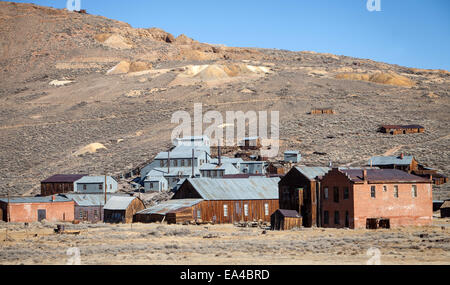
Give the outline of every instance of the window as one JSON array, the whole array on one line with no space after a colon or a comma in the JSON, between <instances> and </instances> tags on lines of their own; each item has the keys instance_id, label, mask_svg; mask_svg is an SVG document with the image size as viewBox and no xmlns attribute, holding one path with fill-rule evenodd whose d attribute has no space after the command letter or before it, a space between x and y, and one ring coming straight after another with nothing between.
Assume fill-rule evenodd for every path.
<instances>
[{"instance_id":1,"label":"window","mask_svg":"<svg viewBox=\"0 0 450 285\"><path fill-rule=\"evenodd\" d=\"M418 194L417 189L417 185L412 185L412 196L413 198L417 198Z\"/></svg>"},{"instance_id":2,"label":"window","mask_svg":"<svg viewBox=\"0 0 450 285\"><path fill-rule=\"evenodd\" d=\"M269 204L267 203L266 202L264 206L265 208L265 216L268 216L269 214Z\"/></svg>"},{"instance_id":3,"label":"window","mask_svg":"<svg viewBox=\"0 0 450 285\"><path fill-rule=\"evenodd\" d=\"M83 211L80 210L79 215L79 219L82 220L83 218Z\"/></svg>"},{"instance_id":4,"label":"window","mask_svg":"<svg viewBox=\"0 0 450 285\"><path fill-rule=\"evenodd\" d=\"M192 165L192 160L188 160L188 167L191 167Z\"/></svg>"},{"instance_id":5,"label":"window","mask_svg":"<svg viewBox=\"0 0 450 285\"><path fill-rule=\"evenodd\" d=\"M399 198L399 189L397 185L395 185L394 188L394 196L395 198Z\"/></svg>"},{"instance_id":6,"label":"window","mask_svg":"<svg viewBox=\"0 0 450 285\"><path fill-rule=\"evenodd\" d=\"M329 224L329 213L328 211L324 211L324 224L327 225Z\"/></svg>"},{"instance_id":7,"label":"window","mask_svg":"<svg viewBox=\"0 0 450 285\"><path fill-rule=\"evenodd\" d=\"M334 194L333 192L334 196L333 194L334 201L335 203L339 203L339 187L334 187Z\"/></svg>"},{"instance_id":8,"label":"window","mask_svg":"<svg viewBox=\"0 0 450 285\"><path fill-rule=\"evenodd\" d=\"M164 163L165 164L163 160L161 160L160 163L160 167L164 167Z\"/></svg>"},{"instance_id":9,"label":"window","mask_svg":"<svg viewBox=\"0 0 450 285\"><path fill-rule=\"evenodd\" d=\"M185 165L185 160L183 160L185 159L181 160L181 167L184 167Z\"/></svg>"},{"instance_id":10,"label":"window","mask_svg":"<svg viewBox=\"0 0 450 285\"><path fill-rule=\"evenodd\" d=\"M372 198L376 198L376 186L371 186L371 196Z\"/></svg>"},{"instance_id":11,"label":"window","mask_svg":"<svg viewBox=\"0 0 450 285\"><path fill-rule=\"evenodd\" d=\"M247 217L249 214L249 209L248 204L244 204L244 215Z\"/></svg>"},{"instance_id":12,"label":"window","mask_svg":"<svg viewBox=\"0 0 450 285\"><path fill-rule=\"evenodd\" d=\"M98 219L99 218L98 215L98 210L94 210L94 219Z\"/></svg>"},{"instance_id":13,"label":"window","mask_svg":"<svg viewBox=\"0 0 450 285\"><path fill-rule=\"evenodd\" d=\"M201 211L199 208L197 211L197 219L199 219L200 221L201 217Z\"/></svg>"},{"instance_id":14,"label":"window","mask_svg":"<svg viewBox=\"0 0 450 285\"><path fill-rule=\"evenodd\" d=\"M344 200L350 199L349 198L349 187L344 187Z\"/></svg>"},{"instance_id":15,"label":"window","mask_svg":"<svg viewBox=\"0 0 450 285\"><path fill-rule=\"evenodd\" d=\"M340 225L340 218L339 211L335 211L335 215L334 220L335 225Z\"/></svg>"},{"instance_id":16,"label":"window","mask_svg":"<svg viewBox=\"0 0 450 285\"><path fill-rule=\"evenodd\" d=\"M383 192L387 192L388 190L388 188L385 184L383 187Z\"/></svg>"},{"instance_id":17,"label":"window","mask_svg":"<svg viewBox=\"0 0 450 285\"><path fill-rule=\"evenodd\" d=\"M178 167L178 160L174 160L173 163L174 167Z\"/></svg>"},{"instance_id":18,"label":"window","mask_svg":"<svg viewBox=\"0 0 450 285\"><path fill-rule=\"evenodd\" d=\"M328 198L328 188L324 188L324 199L327 200Z\"/></svg>"},{"instance_id":19,"label":"window","mask_svg":"<svg viewBox=\"0 0 450 285\"><path fill-rule=\"evenodd\" d=\"M224 210L224 217L228 217L228 205L225 205L223 206Z\"/></svg>"},{"instance_id":20,"label":"window","mask_svg":"<svg viewBox=\"0 0 450 285\"><path fill-rule=\"evenodd\" d=\"M154 187L154 185L151 181L150 185L150 189L153 189Z\"/></svg>"},{"instance_id":21,"label":"window","mask_svg":"<svg viewBox=\"0 0 450 285\"><path fill-rule=\"evenodd\" d=\"M83 184L83 190L87 190L87 185L85 184Z\"/></svg>"},{"instance_id":22,"label":"window","mask_svg":"<svg viewBox=\"0 0 450 285\"><path fill-rule=\"evenodd\" d=\"M99 184L98 187L99 185L99 190L103 190L103 184Z\"/></svg>"}]
</instances>

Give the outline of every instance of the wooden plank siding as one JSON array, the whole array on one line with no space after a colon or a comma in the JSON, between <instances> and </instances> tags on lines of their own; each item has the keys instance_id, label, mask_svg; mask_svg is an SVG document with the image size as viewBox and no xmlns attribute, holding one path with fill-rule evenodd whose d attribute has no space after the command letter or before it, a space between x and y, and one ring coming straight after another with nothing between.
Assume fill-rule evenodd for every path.
<instances>
[{"instance_id":1,"label":"wooden plank siding","mask_svg":"<svg viewBox=\"0 0 450 285\"><path fill-rule=\"evenodd\" d=\"M74 184L75 183L72 182L68 183L41 183L41 196L47 196L72 192L74 191Z\"/></svg>"}]
</instances>

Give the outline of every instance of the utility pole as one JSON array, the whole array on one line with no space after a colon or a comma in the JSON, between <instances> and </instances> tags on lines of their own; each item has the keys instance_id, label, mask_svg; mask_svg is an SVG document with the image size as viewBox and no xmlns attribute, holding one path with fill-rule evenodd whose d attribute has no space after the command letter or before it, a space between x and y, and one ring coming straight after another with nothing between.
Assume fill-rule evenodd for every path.
<instances>
[{"instance_id":1,"label":"utility pole","mask_svg":"<svg viewBox=\"0 0 450 285\"><path fill-rule=\"evenodd\" d=\"M105 206L107 202L107 176L105 173Z\"/></svg>"},{"instance_id":2,"label":"utility pole","mask_svg":"<svg viewBox=\"0 0 450 285\"><path fill-rule=\"evenodd\" d=\"M8 231L10 220L10 196L9 185L7 188L7 192L8 202L6 212L7 210L7 223L6 228L5 241L8 241Z\"/></svg>"}]
</instances>

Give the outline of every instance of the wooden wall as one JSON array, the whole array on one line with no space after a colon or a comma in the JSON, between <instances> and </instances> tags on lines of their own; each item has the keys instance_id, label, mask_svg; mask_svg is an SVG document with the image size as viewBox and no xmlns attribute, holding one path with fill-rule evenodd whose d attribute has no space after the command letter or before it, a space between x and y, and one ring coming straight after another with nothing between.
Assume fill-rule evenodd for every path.
<instances>
[{"instance_id":1,"label":"wooden wall","mask_svg":"<svg viewBox=\"0 0 450 285\"><path fill-rule=\"evenodd\" d=\"M141 211L145 209L145 206L142 200L135 198L130 204L125 212L125 223L131 223L133 222L133 218L136 213Z\"/></svg>"},{"instance_id":2,"label":"wooden wall","mask_svg":"<svg viewBox=\"0 0 450 285\"><path fill-rule=\"evenodd\" d=\"M75 183L72 182L68 183L41 183L41 196L47 196L72 192L74 191L74 184Z\"/></svg>"}]
</instances>

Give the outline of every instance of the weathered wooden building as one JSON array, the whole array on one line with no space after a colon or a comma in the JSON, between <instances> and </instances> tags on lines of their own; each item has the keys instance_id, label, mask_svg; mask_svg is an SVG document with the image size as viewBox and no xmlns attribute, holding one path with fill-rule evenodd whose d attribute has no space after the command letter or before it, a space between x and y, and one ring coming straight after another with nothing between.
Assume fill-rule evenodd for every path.
<instances>
[{"instance_id":1,"label":"weathered wooden building","mask_svg":"<svg viewBox=\"0 0 450 285\"><path fill-rule=\"evenodd\" d=\"M270 215L279 208L278 197L278 186L279 178L254 177L246 179L216 179L204 178L186 179L172 199L174 200L183 199L200 199L204 200L193 207L192 216L194 220L200 220L204 222L221 223L232 223L244 221L260 221L270 222Z\"/></svg>"},{"instance_id":2,"label":"weathered wooden building","mask_svg":"<svg viewBox=\"0 0 450 285\"><path fill-rule=\"evenodd\" d=\"M72 222L74 219L74 202L71 200L66 198L52 195L54 196L42 197L24 197L10 198L8 204L8 198L0 198L0 212L2 220L6 222L24 223L37 222L44 220L52 222Z\"/></svg>"},{"instance_id":3,"label":"weathered wooden building","mask_svg":"<svg viewBox=\"0 0 450 285\"><path fill-rule=\"evenodd\" d=\"M313 115L320 115L325 114L330 115L335 114L334 110L331 108L315 108L311 110L310 114Z\"/></svg>"},{"instance_id":4,"label":"weathered wooden building","mask_svg":"<svg viewBox=\"0 0 450 285\"><path fill-rule=\"evenodd\" d=\"M450 201L445 201L440 208L441 219L442 218L446 218L450 217Z\"/></svg>"},{"instance_id":5,"label":"weathered wooden building","mask_svg":"<svg viewBox=\"0 0 450 285\"><path fill-rule=\"evenodd\" d=\"M279 209L272 214L271 219L271 230L290 230L294 228L301 228L303 225L302 218L298 212L294 210L289 210Z\"/></svg>"},{"instance_id":6,"label":"weathered wooden building","mask_svg":"<svg viewBox=\"0 0 450 285\"><path fill-rule=\"evenodd\" d=\"M397 169L405 171L410 173L410 172L418 170L419 164L417 160L412 156L406 156L402 154L398 156L375 156L370 158L368 162L368 166L375 167L382 169Z\"/></svg>"},{"instance_id":7,"label":"weathered wooden building","mask_svg":"<svg viewBox=\"0 0 450 285\"><path fill-rule=\"evenodd\" d=\"M95 223L104 221L104 213L103 208L105 204L105 194L81 194L77 193L75 194L59 194L59 196L66 198L75 202L74 213L74 220L78 221ZM119 195L109 193L106 197L107 202L111 197Z\"/></svg>"},{"instance_id":8,"label":"weathered wooden building","mask_svg":"<svg viewBox=\"0 0 450 285\"><path fill-rule=\"evenodd\" d=\"M239 143L239 145L242 150L257 150L262 148L262 141L260 137L247 137L243 139Z\"/></svg>"},{"instance_id":9,"label":"weathered wooden building","mask_svg":"<svg viewBox=\"0 0 450 285\"><path fill-rule=\"evenodd\" d=\"M379 132L384 133L388 133L392 135L408 134L417 133L424 133L426 129L422 126L418 125L383 125L379 128Z\"/></svg>"},{"instance_id":10,"label":"weathered wooden building","mask_svg":"<svg viewBox=\"0 0 450 285\"><path fill-rule=\"evenodd\" d=\"M142 200L136 197L114 196L109 199L104 207L104 223L133 223L133 218L136 213L145 209L145 206Z\"/></svg>"},{"instance_id":11,"label":"weathered wooden building","mask_svg":"<svg viewBox=\"0 0 450 285\"><path fill-rule=\"evenodd\" d=\"M58 194L73 192L75 191L75 182L87 175L83 174L58 174L48 178L45 180L41 181L41 196L48 196Z\"/></svg>"},{"instance_id":12,"label":"weathered wooden building","mask_svg":"<svg viewBox=\"0 0 450 285\"><path fill-rule=\"evenodd\" d=\"M194 221L201 221L201 215L199 216L201 209L199 205L204 199L177 199L163 202L159 204L139 212L134 216L134 222L143 223L168 222L166 223L171 224L179 224L188 223Z\"/></svg>"},{"instance_id":13,"label":"weathered wooden building","mask_svg":"<svg viewBox=\"0 0 450 285\"><path fill-rule=\"evenodd\" d=\"M317 226L319 219L317 213L319 192L320 188L320 178L328 172L332 168L324 167L295 166L280 180L279 185L279 203L280 209L290 210L294 210L299 212L303 219L303 226L308 227Z\"/></svg>"}]
</instances>

